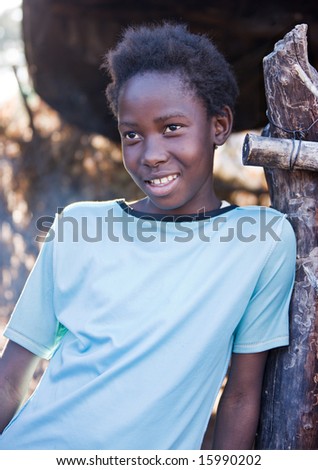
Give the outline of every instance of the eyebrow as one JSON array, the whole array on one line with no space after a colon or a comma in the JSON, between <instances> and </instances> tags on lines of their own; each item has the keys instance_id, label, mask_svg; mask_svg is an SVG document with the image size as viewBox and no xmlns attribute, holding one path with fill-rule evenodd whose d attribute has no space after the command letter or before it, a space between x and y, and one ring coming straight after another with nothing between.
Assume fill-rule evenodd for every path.
<instances>
[{"instance_id":1,"label":"eyebrow","mask_svg":"<svg viewBox=\"0 0 318 470\"><path fill-rule=\"evenodd\" d=\"M172 112L166 115L160 116L154 119L154 122L157 123L164 122L170 119L181 118L186 118L188 117L184 114L180 112L176 111L177 112ZM121 121L123 122L119 122L118 125L119 128L123 126L126 127L131 127L135 128L138 127L138 123L125 121Z\"/></svg>"},{"instance_id":2,"label":"eyebrow","mask_svg":"<svg viewBox=\"0 0 318 470\"><path fill-rule=\"evenodd\" d=\"M177 112L172 112L166 115L160 116L157 118L155 118L155 122L161 122L166 121L170 119L179 118L184 118L188 117L184 114L180 112L176 111Z\"/></svg>"},{"instance_id":3,"label":"eyebrow","mask_svg":"<svg viewBox=\"0 0 318 470\"><path fill-rule=\"evenodd\" d=\"M123 127L121 126L130 127L137 127L138 125L138 124L133 122L121 121L123 122L118 122L118 128Z\"/></svg>"}]
</instances>

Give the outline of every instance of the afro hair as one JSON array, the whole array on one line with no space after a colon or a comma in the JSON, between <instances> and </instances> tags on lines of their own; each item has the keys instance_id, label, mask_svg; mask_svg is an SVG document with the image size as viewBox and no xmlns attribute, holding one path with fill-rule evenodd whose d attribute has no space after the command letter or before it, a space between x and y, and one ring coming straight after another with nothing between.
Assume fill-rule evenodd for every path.
<instances>
[{"instance_id":1,"label":"afro hair","mask_svg":"<svg viewBox=\"0 0 318 470\"><path fill-rule=\"evenodd\" d=\"M106 89L106 97L113 113L117 118L119 93L122 87L132 76L149 72L172 73L179 74L187 87L203 100L209 116L220 115L224 107L228 105L233 112L238 92L237 82L230 65L209 38L205 35L191 33L184 24L166 23L129 27L124 31L116 47L112 49L105 55L102 65L109 73L111 80Z\"/></svg>"}]
</instances>

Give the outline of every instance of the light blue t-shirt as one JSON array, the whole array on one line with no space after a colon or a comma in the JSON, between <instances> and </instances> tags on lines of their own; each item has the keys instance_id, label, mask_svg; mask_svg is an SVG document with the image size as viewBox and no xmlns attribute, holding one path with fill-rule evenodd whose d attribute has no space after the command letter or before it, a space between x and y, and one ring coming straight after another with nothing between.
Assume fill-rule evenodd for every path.
<instances>
[{"instance_id":1,"label":"light blue t-shirt","mask_svg":"<svg viewBox=\"0 0 318 470\"><path fill-rule=\"evenodd\" d=\"M284 214L265 207L226 207L203 218L180 217L175 220L155 216L143 217L121 201L78 203L68 206L54 222L5 332L6 336L40 356L51 360L37 390L8 425L0 438L0 449L199 449L206 429L214 402L227 371L232 351L239 353L254 353L288 344L288 307L294 279L295 257L295 236Z\"/></svg>"}]
</instances>

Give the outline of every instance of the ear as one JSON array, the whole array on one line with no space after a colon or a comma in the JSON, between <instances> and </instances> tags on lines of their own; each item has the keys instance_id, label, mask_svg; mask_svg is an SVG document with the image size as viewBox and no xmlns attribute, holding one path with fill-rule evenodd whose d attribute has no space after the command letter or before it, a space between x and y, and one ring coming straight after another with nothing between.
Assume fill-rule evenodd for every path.
<instances>
[{"instance_id":1,"label":"ear","mask_svg":"<svg viewBox=\"0 0 318 470\"><path fill-rule=\"evenodd\" d=\"M225 106L222 111L222 114L212 117L212 128L214 144L218 146L223 145L229 136L232 130L233 120L233 114L231 110L228 106Z\"/></svg>"}]
</instances>

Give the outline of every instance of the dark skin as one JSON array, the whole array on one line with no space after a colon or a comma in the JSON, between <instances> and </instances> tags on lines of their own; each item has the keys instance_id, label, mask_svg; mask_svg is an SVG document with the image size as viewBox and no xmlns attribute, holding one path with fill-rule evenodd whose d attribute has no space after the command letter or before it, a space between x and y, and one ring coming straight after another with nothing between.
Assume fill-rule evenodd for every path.
<instances>
[{"instance_id":1,"label":"dark skin","mask_svg":"<svg viewBox=\"0 0 318 470\"><path fill-rule=\"evenodd\" d=\"M218 208L221 204L213 189L213 160L215 147L223 144L231 133L233 119L231 110L225 106L219 116L208 116L204 104L193 92L186 88L178 75L157 73L134 76L124 85L120 93L118 121L122 142L124 164L128 172L145 193L146 197L131 204L131 207L147 213L176 214L193 214ZM252 449L258 422L262 382L267 351L253 354L233 354L227 383L218 409L213 442L213 449ZM0 361L0 433L4 429L25 398L30 381L39 361L38 357L9 340Z\"/></svg>"},{"instance_id":2,"label":"dark skin","mask_svg":"<svg viewBox=\"0 0 318 470\"><path fill-rule=\"evenodd\" d=\"M123 164L135 182L146 193L146 198L131 204L134 208L149 213L180 214L188 214L217 209L221 204L214 191L213 182L213 159L215 146L224 144L232 128L232 114L229 108L225 107L221 116L208 116L203 102L196 97L193 92L187 91L178 76L171 74L148 73L132 77L121 90L119 101L118 126L122 141ZM156 180L169 177L175 179L161 184L153 184Z\"/></svg>"},{"instance_id":3,"label":"dark skin","mask_svg":"<svg viewBox=\"0 0 318 470\"><path fill-rule=\"evenodd\" d=\"M253 447L259 417L262 383L265 365L268 353L264 352L252 354L232 354L231 365L227 382L219 403L215 425L212 445L212 449L225 450L247 450Z\"/></svg>"},{"instance_id":4,"label":"dark skin","mask_svg":"<svg viewBox=\"0 0 318 470\"><path fill-rule=\"evenodd\" d=\"M12 341L8 341L4 349L0 362L0 433L5 427L14 415L23 402L28 390L29 385L40 359L39 357Z\"/></svg>"}]
</instances>

